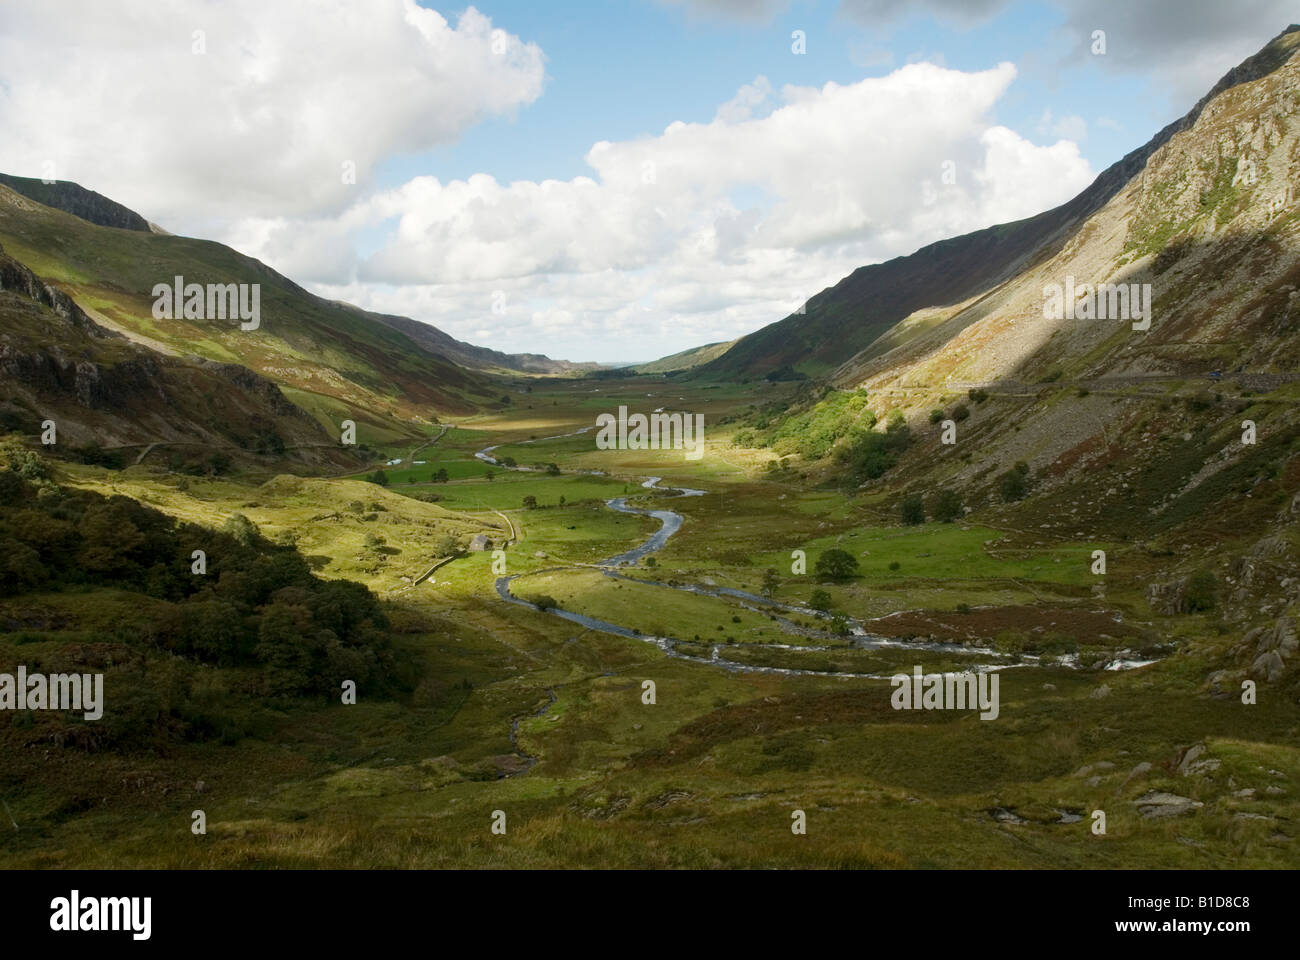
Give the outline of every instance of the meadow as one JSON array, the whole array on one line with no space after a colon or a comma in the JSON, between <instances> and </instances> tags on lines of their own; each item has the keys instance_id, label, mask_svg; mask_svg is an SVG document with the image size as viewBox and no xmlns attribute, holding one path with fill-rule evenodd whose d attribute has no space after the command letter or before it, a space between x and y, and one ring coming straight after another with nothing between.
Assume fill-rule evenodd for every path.
<instances>
[{"instance_id":1,"label":"meadow","mask_svg":"<svg viewBox=\"0 0 1300 960\"><path fill-rule=\"evenodd\" d=\"M1293 865L1294 784L1300 776L1300 734L1292 706L1275 697L1247 710L1206 690L1202 679L1226 656L1212 613L1165 617L1146 605L1143 554L1126 544L1077 542L975 521L903 527L881 498L773 480L755 452L731 447L720 428L697 464L660 452L596 451L590 435L529 443L518 441L577 429L617 402L658 402L676 386L642 378L640 382L538 382L508 412L467 419L414 457L428 463L388 470L389 487L352 478L178 478L147 464L119 472L66 466L62 483L137 499L176 517L215 527L242 513L268 538L296 545L323 577L357 579L382 599L397 645L419 663L419 683L401 696L263 707L234 742L188 742L129 755L92 754L0 782L0 794L19 829L0 831L4 861L12 866L301 868L514 867L1147 868ZM952 639L1005 655L999 719L982 722L974 711L895 711L889 682L833 674L960 670L981 656L906 646ZM721 643L733 664L820 671L796 677L732 669L670 657L653 644L591 629L498 597L492 553L465 553L417 584L446 535L503 537L499 510L520 529L503 559L517 596L550 595L564 608L682 642L692 656ZM48 625L0 638L4 659L51 655L62 643L116 621L130 625L134 596L56 593L5 599L0 618ZM766 568L778 571L773 600L798 606L825 589L835 612L871 622L902 646L861 650L845 638L795 636L733 597L693 595L656 582L761 591ZM589 565L646 540L658 522L609 510L603 501L626 494L639 507L680 511L685 524L660 553L612 578ZM1128 671L1076 668L1031 655L1057 643L1099 664L1127 649L1160 647L1158 662ZM493 443L523 464L556 462L561 474L473 470L473 451ZM677 393L721 415L771 384ZM835 547L858 558L858 576L820 583L812 570L819 554ZM1149 817L1140 800L1168 792L1200 805L1184 816ZM708 493L675 499L640 487L652 474ZM1092 549L1108 549L1113 561L1102 596L1088 566ZM1214 773L1189 775L1179 761L1198 743ZM815 630L828 626L810 612L779 614ZM439 464L458 469L447 484L425 482ZM808 814L807 836L790 833L793 810ZM192 810L206 811L207 835L190 833ZM489 830L494 810L507 813L506 835ZM791 572L793 550L806 552L807 574ZM1095 810L1106 813L1106 834L1091 832Z\"/></svg>"}]
</instances>

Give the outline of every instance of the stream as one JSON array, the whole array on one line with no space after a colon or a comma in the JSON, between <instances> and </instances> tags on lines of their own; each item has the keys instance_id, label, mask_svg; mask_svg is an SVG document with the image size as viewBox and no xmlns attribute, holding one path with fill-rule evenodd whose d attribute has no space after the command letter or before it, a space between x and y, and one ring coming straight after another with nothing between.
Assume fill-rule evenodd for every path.
<instances>
[{"instance_id":1,"label":"stream","mask_svg":"<svg viewBox=\"0 0 1300 960\"><path fill-rule=\"evenodd\" d=\"M635 564L641 559L660 550L683 525L684 516L672 510L629 507L626 496L606 500L607 507L618 512L649 516L659 521L662 526L639 546L594 564L607 577L660 588L678 590L704 596L736 598L745 609L769 616L783 632L812 639L843 639L834 633L810 628L778 615L777 611L830 621L827 613L727 587L667 583L640 579L618 572L618 568ZM712 643L708 658L679 651L678 639L649 634L555 606L543 611L589 629L653 644L670 657L705 664L740 673L889 680L895 674L874 674L753 665L729 659L722 654L729 648L789 650L823 652L847 648L842 644L812 645L805 644L753 643L736 644ZM967 669L977 673L1036 665L1042 658L1027 656L1025 662L1011 663L1011 654L965 644L930 641L904 641L870 634L857 618L843 617L849 626L848 649L872 650L905 649L986 657L997 662L971 664ZM536 605L513 594L509 584L521 574L498 577L494 585L499 596L507 602L541 611ZM1117 660L1106 666L1107 670L1132 669L1155 661ZM708 491L673 487L674 493L658 489L673 497L703 496ZM490 455L500 444L485 448L474 455L480 459L497 465L499 461ZM640 485L646 489L656 489L662 477L649 477ZM1069 667L1078 658L1069 655L1052 659ZM589 426L574 432L538 440L575 436L591 430ZM532 574L572 569L566 566L536 571ZM532 468L517 467L506 469L527 470Z\"/></svg>"}]
</instances>

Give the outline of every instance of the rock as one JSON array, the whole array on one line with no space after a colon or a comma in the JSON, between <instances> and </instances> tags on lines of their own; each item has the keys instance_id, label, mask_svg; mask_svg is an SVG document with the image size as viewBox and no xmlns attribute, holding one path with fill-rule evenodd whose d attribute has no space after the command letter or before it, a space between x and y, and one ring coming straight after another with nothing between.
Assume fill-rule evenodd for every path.
<instances>
[{"instance_id":1,"label":"rock","mask_svg":"<svg viewBox=\"0 0 1300 960\"><path fill-rule=\"evenodd\" d=\"M1195 744L1184 751L1181 759L1178 763L1176 769L1179 775L1187 776L1187 768L1208 750L1204 742Z\"/></svg>"},{"instance_id":2,"label":"rock","mask_svg":"<svg viewBox=\"0 0 1300 960\"><path fill-rule=\"evenodd\" d=\"M1281 678L1286 667L1280 655L1275 651L1269 651L1257 657L1250 668L1251 675L1257 679L1261 679L1271 683Z\"/></svg>"},{"instance_id":3,"label":"rock","mask_svg":"<svg viewBox=\"0 0 1300 960\"><path fill-rule=\"evenodd\" d=\"M1002 823L1023 824L1028 821L1020 817L1010 810L1001 807L992 809L990 812L995 820Z\"/></svg>"},{"instance_id":4,"label":"rock","mask_svg":"<svg viewBox=\"0 0 1300 960\"><path fill-rule=\"evenodd\" d=\"M1161 614L1169 615L1187 613L1186 593L1189 578L1185 577L1165 583L1153 583L1148 586L1147 599L1152 609Z\"/></svg>"},{"instance_id":5,"label":"rock","mask_svg":"<svg viewBox=\"0 0 1300 960\"><path fill-rule=\"evenodd\" d=\"M538 559L548 559L548 555L543 551L539 550L535 552L534 557Z\"/></svg>"},{"instance_id":6,"label":"rock","mask_svg":"<svg viewBox=\"0 0 1300 960\"><path fill-rule=\"evenodd\" d=\"M1152 791L1133 801L1141 816L1148 819L1153 819L1180 815L1192 812L1196 809L1202 807L1203 803L1171 793Z\"/></svg>"},{"instance_id":7,"label":"rock","mask_svg":"<svg viewBox=\"0 0 1300 960\"><path fill-rule=\"evenodd\" d=\"M1117 797L1123 789L1130 782L1139 777L1144 775L1152 769L1152 764L1144 761L1135 766L1116 791Z\"/></svg>"},{"instance_id":8,"label":"rock","mask_svg":"<svg viewBox=\"0 0 1300 960\"><path fill-rule=\"evenodd\" d=\"M1090 698L1095 699L1101 699L1110 695L1111 690L1107 684L1104 683L1090 693Z\"/></svg>"},{"instance_id":9,"label":"rock","mask_svg":"<svg viewBox=\"0 0 1300 960\"><path fill-rule=\"evenodd\" d=\"M481 533L474 536L467 547L470 552L483 552L491 549L492 545L492 541L484 534Z\"/></svg>"}]
</instances>

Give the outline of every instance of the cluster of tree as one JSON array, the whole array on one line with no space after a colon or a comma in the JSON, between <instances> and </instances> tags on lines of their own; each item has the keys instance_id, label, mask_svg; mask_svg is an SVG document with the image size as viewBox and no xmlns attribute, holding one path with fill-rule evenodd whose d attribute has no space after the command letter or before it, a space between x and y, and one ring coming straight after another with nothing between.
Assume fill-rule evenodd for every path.
<instances>
[{"instance_id":1,"label":"cluster of tree","mask_svg":"<svg viewBox=\"0 0 1300 960\"><path fill-rule=\"evenodd\" d=\"M387 631L388 623L376 599L364 585L350 581L318 579L294 547L269 542L245 516L236 513L220 531L178 521L133 499L61 487L40 478L26 479L21 462L18 469L0 470L0 595L98 586L141 593L160 601L148 636L153 646L188 660L219 667L259 667L263 692L275 696L337 695L343 679L376 690L387 685L395 662ZM202 551L203 573L195 572L195 551Z\"/></svg>"},{"instance_id":2,"label":"cluster of tree","mask_svg":"<svg viewBox=\"0 0 1300 960\"><path fill-rule=\"evenodd\" d=\"M97 442L93 442L72 448L72 457L82 464L100 466L115 470L120 470L125 466L123 454L119 451L105 451Z\"/></svg>"},{"instance_id":3,"label":"cluster of tree","mask_svg":"<svg viewBox=\"0 0 1300 960\"><path fill-rule=\"evenodd\" d=\"M900 456L912 443L911 432L900 412L894 411L889 418L884 432L869 430L855 430L836 448L836 460L846 468L849 479L858 484L880 478L897 463Z\"/></svg>"},{"instance_id":4,"label":"cluster of tree","mask_svg":"<svg viewBox=\"0 0 1300 960\"><path fill-rule=\"evenodd\" d=\"M173 453L169 458L169 469L174 473L179 473L191 476L218 476L228 473L233 463L229 455L221 451L217 451L204 458L193 460L187 459L180 453Z\"/></svg>"},{"instance_id":5,"label":"cluster of tree","mask_svg":"<svg viewBox=\"0 0 1300 960\"><path fill-rule=\"evenodd\" d=\"M941 522L952 522L964 516L964 503L959 493L951 489L938 490L931 498L928 510L931 517ZM927 509L925 501L921 493L913 493L905 496L900 505L901 522L906 525L919 525L925 522Z\"/></svg>"}]
</instances>

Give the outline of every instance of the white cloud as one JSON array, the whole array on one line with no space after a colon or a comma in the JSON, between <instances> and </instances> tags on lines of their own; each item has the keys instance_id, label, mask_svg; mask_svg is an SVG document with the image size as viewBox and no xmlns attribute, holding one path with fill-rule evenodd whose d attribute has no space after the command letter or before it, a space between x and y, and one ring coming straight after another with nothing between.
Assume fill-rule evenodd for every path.
<instances>
[{"instance_id":1,"label":"white cloud","mask_svg":"<svg viewBox=\"0 0 1300 960\"><path fill-rule=\"evenodd\" d=\"M562 181L501 183L486 174L447 182L423 176L358 203L343 218L353 230L391 222L388 239L350 275L323 289L376 309L420 317L464 338L493 331L485 345L581 358L608 354L596 339L614 336L629 358L663 355L704 340L727 340L792 312L799 303L862 264L909 252L934 240L1037 213L1072 197L1092 180L1092 170L1068 139L1040 147L987 118L1016 75L1010 63L976 74L916 63L855 84L766 91L760 79L746 86L707 123L672 123L659 136L595 144L586 156L593 175ZM507 310L494 315L491 298L498 289L507 295ZM321 242L322 224L303 226ZM737 205L737 194L760 198Z\"/></svg>"},{"instance_id":2,"label":"white cloud","mask_svg":"<svg viewBox=\"0 0 1300 960\"><path fill-rule=\"evenodd\" d=\"M156 2L152 0L67 0L55 3L6 2L0 27L0 170L36 176L53 160L57 178L77 180L170 227L212 226L234 217L308 216L336 211L354 200L379 162L396 153L418 151L449 142L483 116L509 112L539 97L545 72L540 49L494 29L488 19L470 6L454 25L410 0L301 0L292 4L250 0ZM343 183L343 163L355 163L357 186ZM201 31L206 53L194 53L195 31Z\"/></svg>"}]
</instances>

